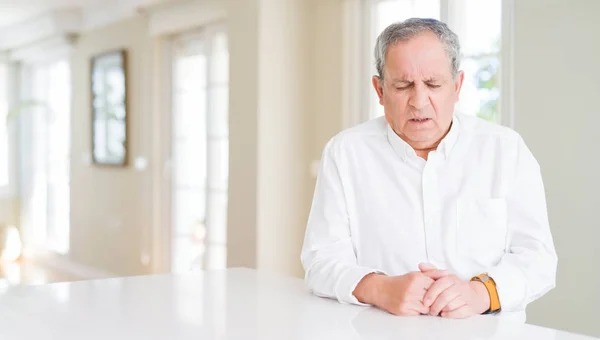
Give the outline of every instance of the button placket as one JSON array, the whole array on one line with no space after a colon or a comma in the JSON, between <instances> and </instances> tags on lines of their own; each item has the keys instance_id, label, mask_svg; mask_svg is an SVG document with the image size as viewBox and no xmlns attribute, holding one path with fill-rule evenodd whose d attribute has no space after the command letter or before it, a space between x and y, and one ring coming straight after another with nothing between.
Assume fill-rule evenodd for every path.
<instances>
[{"instance_id":1,"label":"button placket","mask_svg":"<svg viewBox=\"0 0 600 340\"><path fill-rule=\"evenodd\" d=\"M439 195L437 169L439 165L439 159L437 153L433 152L429 156L426 164L423 170L422 188L423 192L423 200L424 224L426 239L426 243L428 260L433 263L443 263L443 258L442 243L441 236L440 223Z\"/></svg>"}]
</instances>

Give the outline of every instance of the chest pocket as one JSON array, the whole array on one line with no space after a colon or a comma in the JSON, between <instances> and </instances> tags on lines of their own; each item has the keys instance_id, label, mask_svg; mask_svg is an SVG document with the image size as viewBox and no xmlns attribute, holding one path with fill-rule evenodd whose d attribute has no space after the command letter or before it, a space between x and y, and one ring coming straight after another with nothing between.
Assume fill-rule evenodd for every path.
<instances>
[{"instance_id":1,"label":"chest pocket","mask_svg":"<svg viewBox=\"0 0 600 340\"><path fill-rule=\"evenodd\" d=\"M491 265L504 254L507 242L508 220L506 199L464 199L457 202L457 251L460 257L474 261L484 265Z\"/></svg>"}]
</instances>

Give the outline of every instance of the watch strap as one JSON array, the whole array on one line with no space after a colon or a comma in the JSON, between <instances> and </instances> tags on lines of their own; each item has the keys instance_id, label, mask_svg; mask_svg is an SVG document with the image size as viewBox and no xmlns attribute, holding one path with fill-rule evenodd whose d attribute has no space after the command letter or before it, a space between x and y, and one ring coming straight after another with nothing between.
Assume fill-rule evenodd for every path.
<instances>
[{"instance_id":1,"label":"watch strap","mask_svg":"<svg viewBox=\"0 0 600 340\"><path fill-rule=\"evenodd\" d=\"M500 312L501 308L499 297L497 290L496 283L491 277L484 273L476 276L471 279L471 281L478 281L483 283L487 290L490 298L490 308L482 314L494 314Z\"/></svg>"}]
</instances>

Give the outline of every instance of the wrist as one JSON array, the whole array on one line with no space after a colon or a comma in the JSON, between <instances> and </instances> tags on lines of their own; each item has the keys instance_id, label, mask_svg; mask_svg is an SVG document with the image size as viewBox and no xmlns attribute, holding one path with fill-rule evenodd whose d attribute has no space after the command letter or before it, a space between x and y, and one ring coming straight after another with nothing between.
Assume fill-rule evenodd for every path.
<instances>
[{"instance_id":1,"label":"wrist","mask_svg":"<svg viewBox=\"0 0 600 340\"><path fill-rule=\"evenodd\" d=\"M477 305L476 311L479 315L490 309L491 302L489 293L486 287L483 282L477 281L470 281L469 283L473 289L476 293L478 303Z\"/></svg>"},{"instance_id":2,"label":"wrist","mask_svg":"<svg viewBox=\"0 0 600 340\"><path fill-rule=\"evenodd\" d=\"M376 306L379 306L378 302L378 298L381 297L387 277L386 275L375 273L371 273L362 278L362 279L358 284L352 294L359 300L359 302Z\"/></svg>"}]
</instances>

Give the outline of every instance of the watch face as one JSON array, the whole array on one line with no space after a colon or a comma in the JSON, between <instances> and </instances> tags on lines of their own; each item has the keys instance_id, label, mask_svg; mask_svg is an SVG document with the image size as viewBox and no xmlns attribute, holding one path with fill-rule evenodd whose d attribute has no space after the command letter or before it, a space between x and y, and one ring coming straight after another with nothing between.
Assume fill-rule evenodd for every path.
<instances>
[{"instance_id":1,"label":"watch face","mask_svg":"<svg viewBox=\"0 0 600 340\"><path fill-rule=\"evenodd\" d=\"M471 280L483 282L485 283L487 281L492 280L490 279L492 278L485 274L481 274L483 275L476 276L471 279Z\"/></svg>"}]
</instances>

